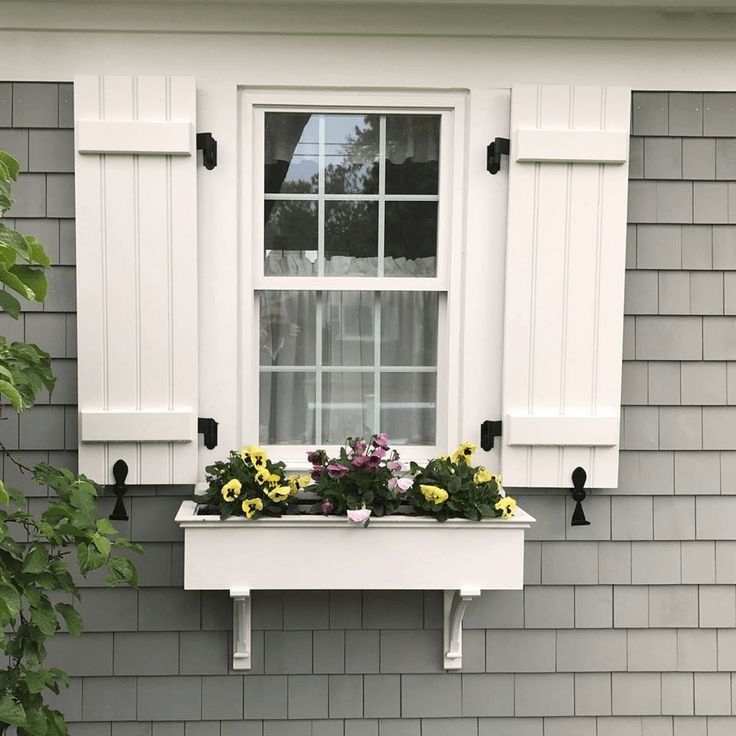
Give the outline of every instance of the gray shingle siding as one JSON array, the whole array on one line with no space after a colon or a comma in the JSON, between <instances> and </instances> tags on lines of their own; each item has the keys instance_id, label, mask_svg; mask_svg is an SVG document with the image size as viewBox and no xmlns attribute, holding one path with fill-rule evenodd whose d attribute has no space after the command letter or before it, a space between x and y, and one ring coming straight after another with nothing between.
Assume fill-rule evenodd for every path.
<instances>
[{"instance_id":1,"label":"gray shingle siding","mask_svg":"<svg viewBox=\"0 0 736 736\"><path fill-rule=\"evenodd\" d=\"M620 489L596 492L585 504L591 527L570 527L571 502L563 491L518 491L519 502L539 519L527 541L524 591L486 592L466 618L464 671L447 675L440 667L441 597L437 592L265 592L254 594L253 671L244 675L230 671L231 610L228 592L183 592L182 536L172 519L183 493L171 488L132 488L128 502L131 519L120 528L147 546L140 563L141 589L107 590L97 575L86 581L80 606L88 628L80 640L61 634L49 644L50 660L70 670L73 684L58 697L76 736L446 736L731 736L736 730L736 482L736 223L736 103L736 94L636 93L634 97ZM19 156L24 166L13 215L17 226L43 238L55 263L50 298L42 308L27 309L17 323L0 314L2 334L39 343L52 353L60 384L27 415L0 422L0 439L27 461L74 465L76 443L72 121L70 84L0 84L0 145ZM4 477L38 497L45 494L6 466Z\"/></svg>"}]
</instances>

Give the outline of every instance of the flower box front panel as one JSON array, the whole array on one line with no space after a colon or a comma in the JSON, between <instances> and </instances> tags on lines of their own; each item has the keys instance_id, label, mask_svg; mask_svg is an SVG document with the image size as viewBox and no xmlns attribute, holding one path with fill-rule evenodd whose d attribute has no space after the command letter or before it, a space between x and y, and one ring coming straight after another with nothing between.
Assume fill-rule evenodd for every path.
<instances>
[{"instance_id":1,"label":"flower box front panel","mask_svg":"<svg viewBox=\"0 0 736 736\"><path fill-rule=\"evenodd\" d=\"M367 528L352 525L343 517L289 516L252 521L232 517L222 522L217 516L197 515L194 501L185 501L176 517L185 534L185 589L212 589L419 589L519 589L523 587L524 532L535 519L519 508L512 519L475 522L459 519L441 523L431 518L394 516L373 519Z\"/></svg>"}]
</instances>

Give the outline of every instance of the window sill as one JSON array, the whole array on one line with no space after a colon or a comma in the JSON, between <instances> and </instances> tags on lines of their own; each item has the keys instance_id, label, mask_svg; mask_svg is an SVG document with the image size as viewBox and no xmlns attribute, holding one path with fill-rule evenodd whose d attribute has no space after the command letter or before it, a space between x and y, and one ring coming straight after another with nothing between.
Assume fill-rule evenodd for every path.
<instances>
[{"instance_id":1,"label":"window sill","mask_svg":"<svg viewBox=\"0 0 736 736\"><path fill-rule=\"evenodd\" d=\"M445 594L445 621L444 668L459 669L462 665L462 619L467 605L484 590L523 588L524 534L535 519L519 508L512 520L490 519L477 522L457 518L441 523L429 517L392 516L374 519L367 529L350 525L344 517L296 516L249 521L240 517L222 521L216 516L197 516L195 501L183 501L175 520L184 531L184 588L196 590L228 589L234 601L234 669L250 669L250 595L253 590L311 589L316 590L443 590Z\"/></svg>"}]
</instances>

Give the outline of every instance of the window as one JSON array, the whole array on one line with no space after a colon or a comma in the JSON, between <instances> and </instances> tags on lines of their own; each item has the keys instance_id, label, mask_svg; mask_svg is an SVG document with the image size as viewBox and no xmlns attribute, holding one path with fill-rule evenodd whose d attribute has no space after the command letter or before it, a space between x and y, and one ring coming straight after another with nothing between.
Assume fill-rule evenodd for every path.
<instances>
[{"instance_id":1,"label":"window","mask_svg":"<svg viewBox=\"0 0 736 736\"><path fill-rule=\"evenodd\" d=\"M258 102L246 108L254 149L249 169L251 202L252 292L243 309L252 309L253 339L245 346L246 384L255 387L246 403L245 436L257 436L261 445L278 446L280 456L302 458L304 446L340 446L346 437L386 431L405 456L428 454L447 444L450 301L452 254L461 252L451 223L455 109L444 106L383 104L379 99L354 105L339 104L316 94L303 105Z\"/></svg>"}]
</instances>

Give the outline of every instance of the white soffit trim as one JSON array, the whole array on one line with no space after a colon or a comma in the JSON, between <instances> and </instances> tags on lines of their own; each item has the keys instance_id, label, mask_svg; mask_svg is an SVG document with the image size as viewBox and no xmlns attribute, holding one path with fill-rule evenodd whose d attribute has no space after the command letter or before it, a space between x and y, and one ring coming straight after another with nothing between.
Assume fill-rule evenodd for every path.
<instances>
[{"instance_id":1,"label":"white soffit trim","mask_svg":"<svg viewBox=\"0 0 736 736\"><path fill-rule=\"evenodd\" d=\"M138 442L155 441L190 442L192 437L192 423L197 421L192 410L169 410L165 411L80 411L80 442Z\"/></svg>"},{"instance_id":2,"label":"white soffit trim","mask_svg":"<svg viewBox=\"0 0 736 736\"><path fill-rule=\"evenodd\" d=\"M84 154L102 154L182 155L187 156L192 155L194 148L194 133L192 124L188 122L109 121L87 121L81 120L76 122L77 152Z\"/></svg>"},{"instance_id":3,"label":"white soffit trim","mask_svg":"<svg viewBox=\"0 0 736 736\"><path fill-rule=\"evenodd\" d=\"M615 446L619 438L619 416L569 416L507 415L504 424L504 433L507 437L507 445L580 446Z\"/></svg>"},{"instance_id":4,"label":"white soffit trim","mask_svg":"<svg viewBox=\"0 0 736 736\"><path fill-rule=\"evenodd\" d=\"M529 162L604 163L621 164L627 162L629 141L628 131L603 131L521 129L514 131L511 152L517 162Z\"/></svg>"}]
</instances>

